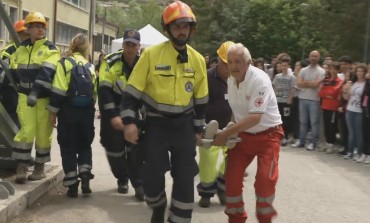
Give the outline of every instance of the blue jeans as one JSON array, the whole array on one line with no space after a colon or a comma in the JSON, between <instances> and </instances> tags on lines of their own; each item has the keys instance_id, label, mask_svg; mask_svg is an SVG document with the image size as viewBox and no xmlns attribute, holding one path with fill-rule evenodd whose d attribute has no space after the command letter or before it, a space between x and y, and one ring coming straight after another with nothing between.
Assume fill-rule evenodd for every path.
<instances>
[{"instance_id":1,"label":"blue jeans","mask_svg":"<svg viewBox=\"0 0 370 223\"><path fill-rule=\"evenodd\" d=\"M362 113L349 111L346 111L345 118L346 116L346 121L348 129L348 148L347 153L349 154L353 154L353 151L356 146L357 149L357 154L362 154L363 150L364 143L363 140L363 120Z\"/></svg>"},{"instance_id":2,"label":"blue jeans","mask_svg":"<svg viewBox=\"0 0 370 223\"><path fill-rule=\"evenodd\" d=\"M299 99L299 108L300 130L300 142L303 146L305 143L306 137L308 129L308 123L310 122L312 137L311 142L309 143L313 143L315 147L316 146L318 139L319 135L320 113L320 102L318 101L309 100L303 99Z\"/></svg>"}]
</instances>

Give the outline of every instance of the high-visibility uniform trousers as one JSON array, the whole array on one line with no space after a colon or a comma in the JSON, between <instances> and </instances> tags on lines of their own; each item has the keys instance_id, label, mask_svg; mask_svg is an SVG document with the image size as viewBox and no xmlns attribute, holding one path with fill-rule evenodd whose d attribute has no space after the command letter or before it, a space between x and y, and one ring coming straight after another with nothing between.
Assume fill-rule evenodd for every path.
<instances>
[{"instance_id":1,"label":"high-visibility uniform trousers","mask_svg":"<svg viewBox=\"0 0 370 223\"><path fill-rule=\"evenodd\" d=\"M259 223L271 223L271 220L277 213L272 204L275 194L275 188L279 174L279 170L278 166L280 146L280 140L285 136L282 127L278 125L278 127L270 129L261 133L254 134L244 133L246 132L239 133L239 137L242 138L242 142L238 143L237 146L232 149L228 150L228 154L226 164L225 178L226 184L226 207L225 212L229 217L229 223L244 223L247 218L247 213L244 208L243 196L242 192L244 171L250 164L257 155L257 171L254 184L256 197L256 215Z\"/></svg>"},{"instance_id":2,"label":"high-visibility uniform trousers","mask_svg":"<svg viewBox=\"0 0 370 223\"><path fill-rule=\"evenodd\" d=\"M225 166L226 152L228 148L225 146L213 146L208 149L207 148L199 147L199 170L200 182L197 186L197 189L199 196L209 198L214 196L217 191L225 191L225 185L224 174ZM219 169L217 168L220 151L222 152L222 161L220 165Z\"/></svg>"},{"instance_id":3,"label":"high-visibility uniform trousers","mask_svg":"<svg viewBox=\"0 0 370 223\"><path fill-rule=\"evenodd\" d=\"M101 142L106 151L107 158L110 165L111 170L114 176L119 182L127 183L129 179L131 183L134 188L138 187L142 185L142 181L139 172L139 166L134 156L135 149L132 145L128 145L129 143L124 140L124 132L113 129L110 120L102 114L101 119L101 128L100 132Z\"/></svg>"},{"instance_id":4,"label":"high-visibility uniform trousers","mask_svg":"<svg viewBox=\"0 0 370 223\"><path fill-rule=\"evenodd\" d=\"M18 98L18 94L16 90L12 87L8 85L4 85L2 88L0 93L1 97L1 102L5 109L8 113L14 122L18 127L19 129L20 125L17 113Z\"/></svg>"},{"instance_id":5,"label":"high-visibility uniform trousers","mask_svg":"<svg viewBox=\"0 0 370 223\"><path fill-rule=\"evenodd\" d=\"M14 138L15 146L13 149L12 157L19 162L29 162L31 159L31 152L35 138L35 143L36 153L35 162L40 163L45 163L50 161L50 151L51 147L52 133L53 129L50 123L50 115L47 109L47 105L49 104L49 98L41 98L37 99L36 104L33 108L27 105L27 95L19 92L19 97L17 109L17 112L21 127L19 131Z\"/></svg>"},{"instance_id":6,"label":"high-visibility uniform trousers","mask_svg":"<svg viewBox=\"0 0 370 223\"><path fill-rule=\"evenodd\" d=\"M91 145L94 138L94 119L95 109L93 106L81 107L75 107L65 103L62 108L57 112L58 120L57 130L58 132L57 139L60 146L62 160L62 164L65 175L63 182L63 185L67 187L70 186L78 181L78 177L82 175L91 175L92 163L92 150Z\"/></svg>"},{"instance_id":7,"label":"high-visibility uniform trousers","mask_svg":"<svg viewBox=\"0 0 370 223\"><path fill-rule=\"evenodd\" d=\"M165 173L171 169L171 175L173 179L171 204L169 213L168 222L191 222L192 212L194 204L194 178L198 172L198 168L195 158L196 155L195 134L193 123L193 115L189 114L178 118L153 117L147 116L145 123L145 134L143 138L143 146L145 153L144 157L143 176L143 185L146 201L149 207L154 208L162 206L166 204L167 200L165 189Z\"/></svg>"}]
</instances>

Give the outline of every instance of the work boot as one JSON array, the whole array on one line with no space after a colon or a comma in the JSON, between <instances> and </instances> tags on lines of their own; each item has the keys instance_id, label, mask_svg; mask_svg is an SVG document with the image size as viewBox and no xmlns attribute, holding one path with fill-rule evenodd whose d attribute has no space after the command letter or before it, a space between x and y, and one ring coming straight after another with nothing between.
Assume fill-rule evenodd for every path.
<instances>
[{"instance_id":1,"label":"work boot","mask_svg":"<svg viewBox=\"0 0 370 223\"><path fill-rule=\"evenodd\" d=\"M129 193L128 192L129 187L128 184L128 180L124 180L122 181L118 180L117 185L118 183L118 190L117 188L118 193L125 194Z\"/></svg>"},{"instance_id":2,"label":"work boot","mask_svg":"<svg viewBox=\"0 0 370 223\"><path fill-rule=\"evenodd\" d=\"M20 184L24 184L27 179L28 163L20 162L18 162L16 172L16 180L15 178L16 183Z\"/></svg>"},{"instance_id":3,"label":"work boot","mask_svg":"<svg viewBox=\"0 0 370 223\"><path fill-rule=\"evenodd\" d=\"M92 193L89 182L90 182L90 180L94 178L94 175L88 172L84 173L81 174L80 172L81 185L81 188L82 192L84 195Z\"/></svg>"},{"instance_id":4,"label":"work boot","mask_svg":"<svg viewBox=\"0 0 370 223\"><path fill-rule=\"evenodd\" d=\"M134 188L135 190L135 196L136 200L141 202L145 201L145 198L143 188L141 186Z\"/></svg>"},{"instance_id":5,"label":"work boot","mask_svg":"<svg viewBox=\"0 0 370 223\"><path fill-rule=\"evenodd\" d=\"M211 204L210 199L209 197L201 197L201 198L198 203L198 206L203 208L207 208L210 207Z\"/></svg>"},{"instance_id":6,"label":"work boot","mask_svg":"<svg viewBox=\"0 0 370 223\"><path fill-rule=\"evenodd\" d=\"M225 191L219 190L217 191L217 195L219 199L221 205L224 206L226 205L226 198Z\"/></svg>"},{"instance_id":7,"label":"work boot","mask_svg":"<svg viewBox=\"0 0 370 223\"><path fill-rule=\"evenodd\" d=\"M153 208L153 211L151 219L151 223L164 223L165 214L166 208L167 207L166 202L165 204L158 207Z\"/></svg>"},{"instance_id":8,"label":"work boot","mask_svg":"<svg viewBox=\"0 0 370 223\"><path fill-rule=\"evenodd\" d=\"M35 158L33 157L31 157L31 159L29 163L29 165L30 167L35 165Z\"/></svg>"},{"instance_id":9,"label":"work boot","mask_svg":"<svg viewBox=\"0 0 370 223\"><path fill-rule=\"evenodd\" d=\"M67 196L72 198L76 198L78 197L78 193L79 179L77 182L67 187L69 188L67 192Z\"/></svg>"},{"instance_id":10,"label":"work boot","mask_svg":"<svg viewBox=\"0 0 370 223\"><path fill-rule=\"evenodd\" d=\"M32 174L28 176L28 180L31 181L35 181L40 180L46 177L44 170L44 163L35 163L34 170Z\"/></svg>"}]
</instances>

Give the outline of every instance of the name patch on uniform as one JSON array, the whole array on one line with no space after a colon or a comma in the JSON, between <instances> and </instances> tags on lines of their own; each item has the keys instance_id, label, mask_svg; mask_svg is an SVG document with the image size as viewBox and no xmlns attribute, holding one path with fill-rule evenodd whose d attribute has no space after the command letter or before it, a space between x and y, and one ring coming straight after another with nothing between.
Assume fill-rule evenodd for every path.
<instances>
[{"instance_id":1,"label":"name patch on uniform","mask_svg":"<svg viewBox=\"0 0 370 223\"><path fill-rule=\"evenodd\" d=\"M182 70L186 73L194 73L194 69L192 68L185 68Z\"/></svg>"},{"instance_id":2,"label":"name patch on uniform","mask_svg":"<svg viewBox=\"0 0 370 223\"><path fill-rule=\"evenodd\" d=\"M192 92L193 90L193 84L191 82L187 82L185 85L185 90L188 92Z\"/></svg>"},{"instance_id":3,"label":"name patch on uniform","mask_svg":"<svg viewBox=\"0 0 370 223\"><path fill-rule=\"evenodd\" d=\"M171 70L171 65L156 65L155 68L155 70L162 70L160 71L167 70Z\"/></svg>"}]
</instances>

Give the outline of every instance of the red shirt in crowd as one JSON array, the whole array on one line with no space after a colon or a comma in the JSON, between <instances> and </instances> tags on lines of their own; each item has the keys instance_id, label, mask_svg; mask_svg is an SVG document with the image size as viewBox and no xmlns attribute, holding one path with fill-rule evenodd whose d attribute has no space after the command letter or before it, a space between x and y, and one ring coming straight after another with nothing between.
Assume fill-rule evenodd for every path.
<instances>
[{"instance_id":1,"label":"red shirt in crowd","mask_svg":"<svg viewBox=\"0 0 370 223\"><path fill-rule=\"evenodd\" d=\"M324 79L323 84L319 92L319 96L322 98L321 107L324 110L334 110L336 111L341 105L341 90L343 83L343 81L338 77L334 79L330 78L328 78Z\"/></svg>"}]
</instances>

